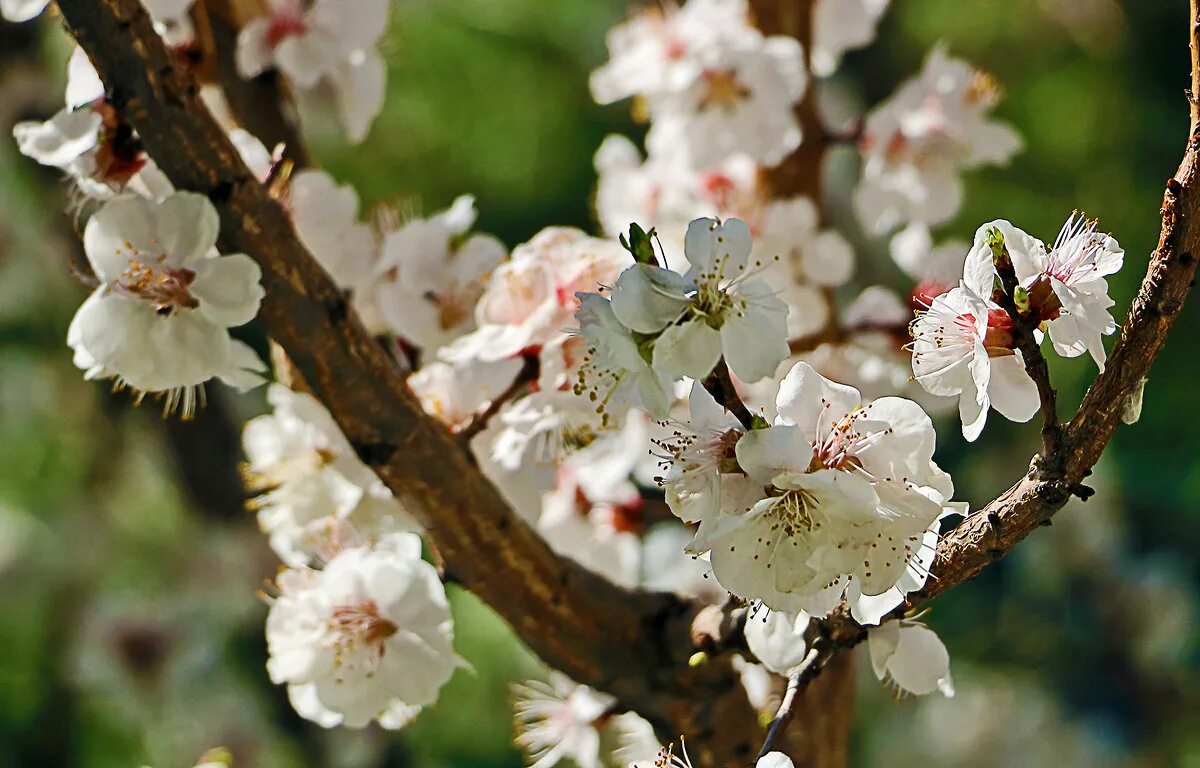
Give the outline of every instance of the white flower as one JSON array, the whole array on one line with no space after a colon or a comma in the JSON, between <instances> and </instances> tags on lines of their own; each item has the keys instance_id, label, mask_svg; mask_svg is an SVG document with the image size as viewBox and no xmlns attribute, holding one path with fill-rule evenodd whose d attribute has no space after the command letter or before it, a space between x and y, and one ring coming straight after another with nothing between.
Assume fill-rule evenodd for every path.
<instances>
[{"instance_id":1,"label":"white flower","mask_svg":"<svg viewBox=\"0 0 1200 768\"><path fill-rule=\"evenodd\" d=\"M379 478L360 460L328 411L313 396L274 383L268 390L268 400L274 412L248 420L243 433L243 447L247 457L245 473L249 488L264 492L253 501L261 529L268 535L272 549L288 566L299 567L315 560L329 560L342 548L380 540L395 532L416 530L416 526Z\"/></svg>"},{"instance_id":2,"label":"white flower","mask_svg":"<svg viewBox=\"0 0 1200 768\"><path fill-rule=\"evenodd\" d=\"M49 0L0 0L0 16L10 22L18 23L30 20L40 15L49 4Z\"/></svg>"},{"instance_id":3,"label":"white flower","mask_svg":"<svg viewBox=\"0 0 1200 768\"><path fill-rule=\"evenodd\" d=\"M1008 125L988 120L988 114L998 101L998 87L990 76L976 70L964 61L949 58L940 47L930 53L919 76L908 82L867 117L861 147L864 158L862 180L855 194L855 207L866 228L880 234L903 222L916 221L935 226L951 217L960 207L962 194L960 171L991 164L1004 164L1020 147L1020 139Z\"/></svg>"},{"instance_id":4,"label":"white flower","mask_svg":"<svg viewBox=\"0 0 1200 768\"><path fill-rule=\"evenodd\" d=\"M735 447L739 467L767 493L755 504L731 511L708 541L714 574L724 587L747 599L758 599L773 609L825 615L850 586L855 617L863 620L857 597L883 595L899 585L910 565L919 561L925 533L942 514L953 491L951 479L932 462L935 436L930 420L917 404L901 398L885 397L863 405L858 390L829 381L803 362L792 368L780 386L774 427L750 430Z\"/></svg>"},{"instance_id":5,"label":"white flower","mask_svg":"<svg viewBox=\"0 0 1200 768\"><path fill-rule=\"evenodd\" d=\"M764 609L747 616L744 628L744 635L750 650L764 667L777 674L786 675L806 658L807 646L804 636L810 621L809 615L802 611L793 614Z\"/></svg>"},{"instance_id":6,"label":"white flower","mask_svg":"<svg viewBox=\"0 0 1200 768\"><path fill-rule=\"evenodd\" d=\"M981 297L965 283L935 298L927 311L919 314L912 326L912 361L915 378L925 390L935 395L959 397L959 409L964 437L973 442L982 432L990 406L1012 421L1026 422L1037 412L1040 402L1036 385L1027 373L1020 351L1012 348L1012 320L1004 310L992 302Z\"/></svg>"},{"instance_id":7,"label":"white flower","mask_svg":"<svg viewBox=\"0 0 1200 768\"><path fill-rule=\"evenodd\" d=\"M949 655L944 645L935 633L922 624L912 621L892 621L871 629L868 635L868 646L873 672L882 681L889 680L902 690L915 695L924 695L939 690L944 696L953 697L954 690L949 668Z\"/></svg>"},{"instance_id":8,"label":"white flower","mask_svg":"<svg viewBox=\"0 0 1200 768\"><path fill-rule=\"evenodd\" d=\"M639 223L646 230L655 228L666 259L664 266L679 271L687 268L683 256L684 236L688 223L704 216L738 217L750 220L759 206L758 165L746 155L735 155L714 168L694 169L675 147L653 147L644 161L636 146L624 136L612 135L605 138L596 153L594 162L598 177L595 206L603 232L613 238L627 231L631 222Z\"/></svg>"},{"instance_id":9,"label":"white flower","mask_svg":"<svg viewBox=\"0 0 1200 768\"><path fill-rule=\"evenodd\" d=\"M651 101L652 126L647 138L647 145L656 148L675 146L683 148L692 166L702 168L712 167L737 154L744 154L764 165L776 165L800 144L803 136L793 108L805 92L807 81L803 49L797 40L788 36L759 37L749 44L711 48L705 57L703 69L687 89Z\"/></svg>"},{"instance_id":10,"label":"white flower","mask_svg":"<svg viewBox=\"0 0 1200 768\"><path fill-rule=\"evenodd\" d=\"M75 350L76 362L90 377L109 376L140 392L164 394L167 411L181 406L186 416L195 408L198 388L215 376L242 390L257 385L264 366L247 345L230 337L228 329L248 323L257 313L264 292L259 282L262 271L246 254L219 256L215 248L219 225L217 211L204 195L177 193L160 203L133 197L109 201L88 221L83 238L85 252L100 285L79 309L68 331L68 344Z\"/></svg>"},{"instance_id":11,"label":"white flower","mask_svg":"<svg viewBox=\"0 0 1200 768\"><path fill-rule=\"evenodd\" d=\"M586 394L601 414L606 413L610 401L637 405L656 418L665 418L670 406L667 377L651 366L653 350L634 337L633 333L614 314L612 302L597 294L581 293L576 318L587 349L575 394Z\"/></svg>"},{"instance_id":12,"label":"white flower","mask_svg":"<svg viewBox=\"0 0 1200 768\"><path fill-rule=\"evenodd\" d=\"M637 585L641 546L638 534L642 528L642 499L639 491L630 478L648 443L645 419L632 415L619 430L606 433L566 458L556 471L556 488L544 495L537 528L554 549L618 584L631 587Z\"/></svg>"},{"instance_id":13,"label":"white flower","mask_svg":"<svg viewBox=\"0 0 1200 768\"><path fill-rule=\"evenodd\" d=\"M686 523L699 523L702 530L697 533L697 538L704 539L710 526L719 518L728 492L742 480L733 449L745 429L736 418L718 404L699 382L693 382L688 401L690 415L687 421L673 425L671 437L657 442L668 470L662 480L666 500L673 513Z\"/></svg>"},{"instance_id":14,"label":"white flower","mask_svg":"<svg viewBox=\"0 0 1200 768\"><path fill-rule=\"evenodd\" d=\"M876 26L889 5L889 0L817 0L813 7L813 48L811 54L811 64L814 74L821 77L827 77L833 74L840 64L844 52L867 46L875 39Z\"/></svg>"},{"instance_id":15,"label":"white flower","mask_svg":"<svg viewBox=\"0 0 1200 768\"><path fill-rule=\"evenodd\" d=\"M455 365L439 361L431 362L409 377L408 384L420 401L425 411L455 431L467 426L476 415L488 408L492 401L506 390L516 377L523 363L518 357L499 361L473 361Z\"/></svg>"},{"instance_id":16,"label":"white flower","mask_svg":"<svg viewBox=\"0 0 1200 768\"><path fill-rule=\"evenodd\" d=\"M679 92L687 88L699 77L703 67L701 60L707 50L716 45L728 45L756 38L756 33L749 24L745 0L690 0L681 7L671 4L649 8L625 23L612 28L606 38L611 60L592 74L589 85L597 103L606 104L637 95L652 97Z\"/></svg>"},{"instance_id":17,"label":"white flower","mask_svg":"<svg viewBox=\"0 0 1200 768\"><path fill-rule=\"evenodd\" d=\"M782 753L778 752L770 752L756 762L755 768L795 768L792 760Z\"/></svg>"},{"instance_id":18,"label":"white flower","mask_svg":"<svg viewBox=\"0 0 1200 768\"><path fill-rule=\"evenodd\" d=\"M529 455L535 462L557 466L573 453L590 445L601 435L605 425L593 404L569 390L538 390L504 408L496 417L500 430L493 445L493 458L508 471L517 471Z\"/></svg>"},{"instance_id":19,"label":"white flower","mask_svg":"<svg viewBox=\"0 0 1200 768\"><path fill-rule=\"evenodd\" d=\"M43 123L32 121L15 124L13 133L21 153L42 164L64 170L85 197L105 200L127 192L157 200L163 199L173 191L172 185L144 151L133 129L114 108L105 101L103 85L83 50L76 47L69 61L65 108Z\"/></svg>"},{"instance_id":20,"label":"white flower","mask_svg":"<svg viewBox=\"0 0 1200 768\"><path fill-rule=\"evenodd\" d=\"M723 356L733 373L744 381L756 381L772 374L788 353L786 321L788 308L765 282L748 279L755 271L748 270L751 241L748 225L740 219L731 219L723 223L713 219L699 219L689 224L684 251L691 267L686 277L649 264L638 264L621 273L613 289L611 309L620 323L635 333L654 338L645 342L643 349L652 353L653 369L673 381L685 377L704 379Z\"/></svg>"},{"instance_id":21,"label":"white flower","mask_svg":"<svg viewBox=\"0 0 1200 768\"><path fill-rule=\"evenodd\" d=\"M244 26L238 37L237 66L243 77L253 77L271 68L277 68L305 94L312 94L323 82L331 89L349 138L355 142L361 141L382 104L387 69L374 47L387 28L388 0L317 0L310 5L294 0L269 0L266 16L255 19Z\"/></svg>"},{"instance_id":22,"label":"white flower","mask_svg":"<svg viewBox=\"0 0 1200 768\"><path fill-rule=\"evenodd\" d=\"M631 257L617 242L590 237L578 229L551 226L541 231L531 240L514 248L509 259L494 270L476 306L477 330L458 339L439 353L443 359L454 361L469 359L495 360L514 356L525 351L537 351L545 345L562 342L568 328L575 324L573 318L580 305L576 293L594 291L604 285L611 285L620 271L631 262Z\"/></svg>"},{"instance_id":23,"label":"white flower","mask_svg":"<svg viewBox=\"0 0 1200 768\"><path fill-rule=\"evenodd\" d=\"M766 266L762 278L773 287L788 306L788 338L802 338L816 333L828 325L830 306L821 289L837 287L847 282L853 273L855 258L853 249L841 234L831 229L821 229L817 208L810 199L801 196L767 202L756 219L754 254Z\"/></svg>"},{"instance_id":24,"label":"white flower","mask_svg":"<svg viewBox=\"0 0 1200 768\"><path fill-rule=\"evenodd\" d=\"M287 571L278 578L280 594L272 603L267 619L268 671L273 682L287 685L290 697L299 714L328 728L339 724L359 729L376 720L385 728L397 728L412 718L415 708L430 705L461 662L452 650L453 625L444 590L434 567L420 559L421 540L414 534L393 537L389 547L348 549L339 554L320 571Z\"/></svg>"},{"instance_id":25,"label":"white flower","mask_svg":"<svg viewBox=\"0 0 1200 768\"><path fill-rule=\"evenodd\" d=\"M1085 215L1073 213L1065 222L1052 248L1004 220L993 221L980 227L976 234L974 245L967 257L967 281L978 293L990 288L994 273L993 254L988 242L988 232L994 228L1003 239L1004 247L1008 252L1018 281L1028 292L1030 308L1044 322L1056 352L1065 357L1076 357L1087 351L1102 370L1106 356L1101 336L1115 333L1116 323L1109 311L1115 302L1108 296L1107 276L1116 273L1122 267L1124 251L1113 237L1096 231L1097 222L1087 220Z\"/></svg>"},{"instance_id":26,"label":"white flower","mask_svg":"<svg viewBox=\"0 0 1200 768\"><path fill-rule=\"evenodd\" d=\"M476 219L473 196L459 196L449 209L428 218L415 218L385 237L380 258L375 268L373 300L392 332L424 349L435 350L474 328L474 307L482 295L485 276L505 259L506 249L500 241L488 235L467 234Z\"/></svg>"},{"instance_id":27,"label":"white flower","mask_svg":"<svg viewBox=\"0 0 1200 768\"><path fill-rule=\"evenodd\" d=\"M567 759L580 768L601 768L599 721L609 714L615 704L613 697L575 683L560 673L551 671L549 684L539 681L531 681L514 686L514 713L518 732L515 741L532 759L529 768L550 768Z\"/></svg>"},{"instance_id":28,"label":"white flower","mask_svg":"<svg viewBox=\"0 0 1200 768\"><path fill-rule=\"evenodd\" d=\"M964 262L971 245L959 240L952 240L935 246L928 226L920 222L913 222L894 235L889 243L889 252L896 264L921 287L926 287L926 294L931 298L957 284L963 272Z\"/></svg>"}]
</instances>

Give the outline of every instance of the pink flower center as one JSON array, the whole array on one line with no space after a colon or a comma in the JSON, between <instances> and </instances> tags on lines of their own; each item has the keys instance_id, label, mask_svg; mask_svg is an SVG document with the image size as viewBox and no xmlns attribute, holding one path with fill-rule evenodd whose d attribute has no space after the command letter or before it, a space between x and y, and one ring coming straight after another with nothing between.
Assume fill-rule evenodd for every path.
<instances>
[{"instance_id":1,"label":"pink flower center","mask_svg":"<svg viewBox=\"0 0 1200 768\"><path fill-rule=\"evenodd\" d=\"M298 37L306 35L308 31L304 19L302 10L298 4L292 3L281 8L270 17L266 34L267 44L269 48L273 50L285 40L290 37Z\"/></svg>"}]
</instances>

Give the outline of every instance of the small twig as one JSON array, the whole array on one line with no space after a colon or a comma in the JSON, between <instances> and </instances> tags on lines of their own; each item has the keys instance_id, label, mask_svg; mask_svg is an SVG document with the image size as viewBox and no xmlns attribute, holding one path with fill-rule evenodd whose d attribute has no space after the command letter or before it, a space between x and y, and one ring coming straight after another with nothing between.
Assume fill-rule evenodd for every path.
<instances>
[{"instance_id":1,"label":"small twig","mask_svg":"<svg viewBox=\"0 0 1200 768\"><path fill-rule=\"evenodd\" d=\"M773 750L775 743L781 736L787 725L792 719L795 713L798 696L805 686L820 673L826 663L832 656L832 646L813 646L800 664L790 672L787 678L787 686L781 703L770 725L762 746L757 755L756 760L762 759Z\"/></svg>"},{"instance_id":2,"label":"small twig","mask_svg":"<svg viewBox=\"0 0 1200 768\"><path fill-rule=\"evenodd\" d=\"M509 387L491 401L485 409L477 414L468 424L454 434L465 447L469 444L470 440L484 430L495 415L500 411L503 406L525 392L537 380L538 372L538 361L535 355L526 355L523 359L523 366Z\"/></svg>"},{"instance_id":3,"label":"small twig","mask_svg":"<svg viewBox=\"0 0 1200 768\"><path fill-rule=\"evenodd\" d=\"M704 380L702 384L718 403L737 418L744 428L748 430L752 428L753 416L738 394L734 385L726 362L722 357L711 373Z\"/></svg>"},{"instance_id":4,"label":"small twig","mask_svg":"<svg viewBox=\"0 0 1200 768\"><path fill-rule=\"evenodd\" d=\"M1019 286L1019 281L1006 246L995 262L996 270L1004 290L993 297L1012 319L1014 344L1021 354L1027 372L1036 385L1039 395L1043 424L1042 429L1043 447L1042 456L1043 462L1050 462L1052 466L1061 459L1060 452L1062 444L1062 428L1057 411L1057 395L1051 383L1048 364L1042 353L1035 334L1041 319L1037 312L1022 312L1016 304L1015 293Z\"/></svg>"}]
</instances>

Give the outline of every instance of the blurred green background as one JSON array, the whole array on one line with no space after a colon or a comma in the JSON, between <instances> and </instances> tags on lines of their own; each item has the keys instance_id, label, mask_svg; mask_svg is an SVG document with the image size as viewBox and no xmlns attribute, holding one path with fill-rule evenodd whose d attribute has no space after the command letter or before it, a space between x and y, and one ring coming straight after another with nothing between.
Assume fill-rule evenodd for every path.
<instances>
[{"instance_id":1,"label":"blurred green background","mask_svg":"<svg viewBox=\"0 0 1200 768\"><path fill-rule=\"evenodd\" d=\"M266 611L254 592L276 567L249 514L240 510L234 421L262 410L261 394L235 401L221 392L196 422L181 426L81 378L64 344L66 325L85 292L67 267L79 251L60 181L0 140L0 766L188 767L203 750L222 743L235 751L242 766L519 766L512 742L507 683L539 672L502 623L470 596L454 591L459 650L475 669L460 672L435 706L403 733L323 731L298 719L265 676L261 624ZM1195 636L1200 520L1200 429L1191 407L1198 383L1200 312L1192 301L1151 376L1141 422L1121 429L1093 478L1098 496L1069 508L1002 564L937 601L927 619L951 649L958 698L896 701L868 675L862 680L853 750L857 765L1034 766L1200 766L1200 700ZM942 235L968 239L980 222L1002 216L1049 240L1073 207L1098 217L1127 250L1126 269L1113 283L1119 311L1128 306L1157 237L1161 190L1181 157L1187 126L1187 3L1183 0L897 0L881 26L878 45L852 54L830 88L850 111L877 102L917 68L936 42L997 75L1007 92L998 114L1016 125L1028 145L1012 166L970 175L968 204ZM396 3L386 53L390 66L388 105L364 145L351 148L320 124L309 127L321 164L359 189L365 200L433 213L464 191L477 194L481 227L514 245L550 223L591 227L592 153L607 132L639 133L624 105L597 108L586 91L586 74L605 59L603 33L628 10L622 0L461 0ZM0 29L0 133L20 119L47 117L59 104L66 49L56 21ZM951 420L940 431L939 459L975 507L1013 482L1037 447L1037 428L993 419L981 443L967 448ZM1053 361L1065 407L1073 407L1095 370L1089 360ZM832 216L842 222L854 158L842 155L830 163ZM875 242L862 257L859 280L900 284Z\"/></svg>"}]
</instances>

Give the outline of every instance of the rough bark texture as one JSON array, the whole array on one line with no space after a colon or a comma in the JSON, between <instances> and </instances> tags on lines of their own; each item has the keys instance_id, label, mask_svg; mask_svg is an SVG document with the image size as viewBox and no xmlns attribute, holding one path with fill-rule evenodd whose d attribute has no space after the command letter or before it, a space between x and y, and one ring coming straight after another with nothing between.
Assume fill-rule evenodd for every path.
<instances>
[{"instance_id":1,"label":"rough bark texture","mask_svg":"<svg viewBox=\"0 0 1200 768\"><path fill-rule=\"evenodd\" d=\"M199 99L195 79L172 61L138 0L63 0L58 7L105 82L110 100L138 130L146 148L177 187L206 194L220 212L222 251L247 253L261 265L266 292L260 318L314 393L328 408L358 453L427 529L428 538L445 563L447 578L473 591L504 617L535 653L576 680L615 694L622 705L648 717L667 739L686 734L698 765L740 765L752 758L762 731L744 696L719 698L717 694L740 688L726 657L694 669L688 666L693 608L670 595L622 589L557 555L507 505L442 425L422 412L389 356L366 332L345 297L298 240L287 213L248 172L230 142Z\"/></svg>"}]
</instances>

